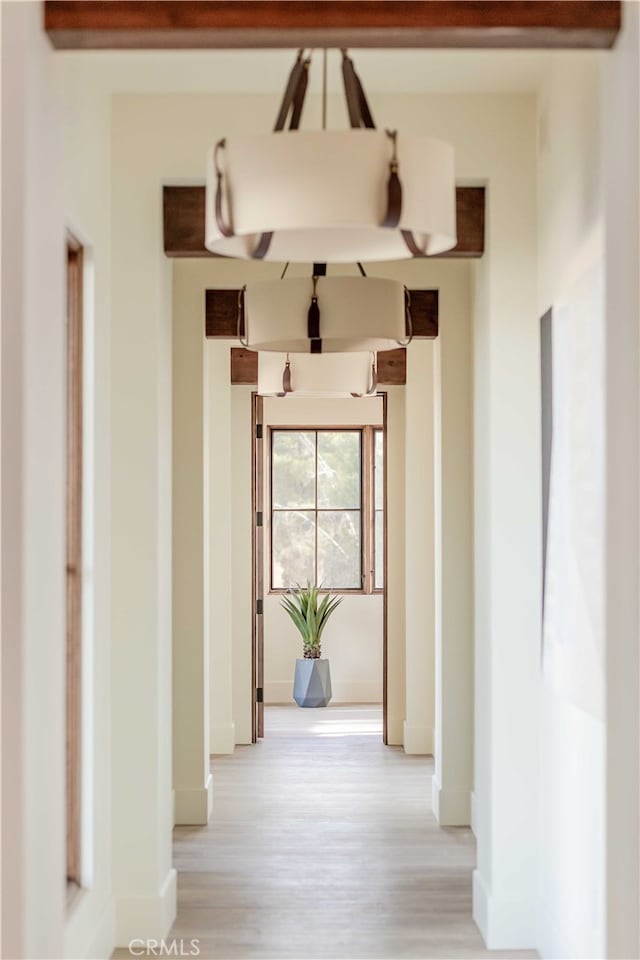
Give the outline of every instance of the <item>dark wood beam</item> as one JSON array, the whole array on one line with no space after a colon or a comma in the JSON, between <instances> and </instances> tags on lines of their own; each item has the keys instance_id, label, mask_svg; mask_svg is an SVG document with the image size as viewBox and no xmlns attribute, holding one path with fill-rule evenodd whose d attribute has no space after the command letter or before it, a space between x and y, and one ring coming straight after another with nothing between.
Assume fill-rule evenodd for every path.
<instances>
[{"instance_id":1,"label":"dark wood beam","mask_svg":"<svg viewBox=\"0 0 640 960\"><path fill-rule=\"evenodd\" d=\"M377 353L377 370L378 382L379 386L406 385L406 348L398 348L393 350ZM258 377L258 353L242 348L230 348L230 381L232 385L256 385Z\"/></svg>"},{"instance_id":2,"label":"dark wood beam","mask_svg":"<svg viewBox=\"0 0 640 960\"><path fill-rule=\"evenodd\" d=\"M257 352L237 347L230 349L230 381L232 385L257 385L258 375L258 356Z\"/></svg>"},{"instance_id":3,"label":"dark wood beam","mask_svg":"<svg viewBox=\"0 0 640 960\"><path fill-rule=\"evenodd\" d=\"M381 386L400 385L398 386L406 385L406 377L407 367L406 348L398 348L391 350L377 353L377 370L378 384Z\"/></svg>"},{"instance_id":4,"label":"dark wood beam","mask_svg":"<svg viewBox=\"0 0 640 960\"><path fill-rule=\"evenodd\" d=\"M454 248L437 256L441 258L478 258L483 255L485 248L485 187L456 187L456 215L457 243Z\"/></svg>"},{"instance_id":5,"label":"dark wood beam","mask_svg":"<svg viewBox=\"0 0 640 960\"><path fill-rule=\"evenodd\" d=\"M163 192L164 251L167 256L179 258L208 257L214 256L204 247L205 201L205 187L189 186L165 186ZM485 213L485 187L458 187L456 191L458 243L455 248L439 256L446 258L480 258L484 251Z\"/></svg>"},{"instance_id":6,"label":"dark wood beam","mask_svg":"<svg viewBox=\"0 0 640 960\"><path fill-rule=\"evenodd\" d=\"M611 48L620 28L621 4L618 0L425 0L421 2L361 0L170 0L45 0L45 28L54 47L61 49L150 49L348 47L413 48L516 48L520 49L583 48Z\"/></svg>"},{"instance_id":7,"label":"dark wood beam","mask_svg":"<svg viewBox=\"0 0 640 960\"><path fill-rule=\"evenodd\" d=\"M205 297L205 334L207 338L222 338L233 339L237 337L238 290L232 289L207 289ZM411 313L414 339L432 339L438 336L438 290L411 290ZM244 326L241 322L240 334L244 336Z\"/></svg>"}]
</instances>

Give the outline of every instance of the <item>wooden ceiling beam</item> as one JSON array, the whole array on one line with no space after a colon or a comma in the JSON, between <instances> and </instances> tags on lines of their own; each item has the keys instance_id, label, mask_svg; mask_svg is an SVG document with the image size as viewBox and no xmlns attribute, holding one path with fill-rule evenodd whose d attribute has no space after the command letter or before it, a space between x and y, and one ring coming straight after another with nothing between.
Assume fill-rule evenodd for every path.
<instances>
[{"instance_id":1,"label":"wooden ceiling beam","mask_svg":"<svg viewBox=\"0 0 640 960\"><path fill-rule=\"evenodd\" d=\"M237 324L239 290L218 288L205 290L205 337L214 339L219 338L235 339L238 335ZM438 336L439 290L410 290L411 302L412 334L415 339L433 339ZM244 325L241 324L240 334L244 337Z\"/></svg>"},{"instance_id":2,"label":"wooden ceiling beam","mask_svg":"<svg viewBox=\"0 0 640 960\"><path fill-rule=\"evenodd\" d=\"M165 186L163 192L164 249L166 256L180 258L205 257L214 256L204 246L205 202L205 187ZM439 256L443 258L480 258L484 251L485 203L485 189L481 187L458 187L456 192L457 210L457 230L458 242L455 248Z\"/></svg>"},{"instance_id":3,"label":"wooden ceiling beam","mask_svg":"<svg viewBox=\"0 0 640 960\"><path fill-rule=\"evenodd\" d=\"M379 386L406 385L406 348L398 348L393 350L378 352L377 357L377 378ZM230 381L232 385L257 385L258 375L258 353L242 348L230 348Z\"/></svg>"},{"instance_id":4,"label":"wooden ceiling beam","mask_svg":"<svg viewBox=\"0 0 640 960\"><path fill-rule=\"evenodd\" d=\"M147 49L347 47L410 48L496 48L527 49L611 48L620 28L621 0L438 0L379 2L372 0L178 0L46 0L44 6L45 28L54 47L61 49Z\"/></svg>"}]
</instances>

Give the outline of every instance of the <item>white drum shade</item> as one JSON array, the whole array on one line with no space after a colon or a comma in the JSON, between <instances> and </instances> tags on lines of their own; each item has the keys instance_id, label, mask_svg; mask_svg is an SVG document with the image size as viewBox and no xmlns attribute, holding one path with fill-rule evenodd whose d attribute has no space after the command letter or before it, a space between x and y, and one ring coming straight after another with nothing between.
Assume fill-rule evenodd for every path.
<instances>
[{"instance_id":1,"label":"white drum shade","mask_svg":"<svg viewBox=\"0 0 640 960\"><path fill-rule=\"evenodd\" d=\"M345 354L321 354L317 355L301 354L289 355L291 383L291 392L287 396L306 397L349 397L353 395L367 395L372 385L372 365L374 358L370 352L356 352ZM287 353L258 353L258 394L266 396L279 395L283 393L283 374L287 360Z\"/></svg>"},{"instance_id":2,"label":"white drum shade","mask_svg":"<svg viewBox=\"0 0 640 960\"><path fill-rule=\"evenodd\" d=\"M323 353L351 351L376 351L392 349L398 346L398 342L406 342L405 291L403 284L392 280L369 277L326 276L317 278L316 287L320 317L319 330ZM311 342L308 337L308 313L313 291L312 277L248 283L245 292L245 345L252 350L309 353Z\"/></svg>"},{"instance_id":3,"label":"white drum shade","mask_svg":"<svg viewBox=\"0 0 640 960\"><path fill-rule=\"evenodd\" d=\"M387 208L387 184L393 145L384 131L374 129L286 131L262 135L229 137L219 152L218 164L223 173L222 206L225 223L232 225L234 236L224 238L216 221L215 202L217 182L213 148L208 155L207 172L205 247L216 254L250 259L263 233L274 233L264 260L307 262L345 262L394 260L412 257L400 231L411 231L419 248L426 256L441 253L456 246L456 204L453 148L447 143L425 137L397 134L398 173L402 186L402 211L398 228L381 227Z\"/></svg>"}]
</instances>

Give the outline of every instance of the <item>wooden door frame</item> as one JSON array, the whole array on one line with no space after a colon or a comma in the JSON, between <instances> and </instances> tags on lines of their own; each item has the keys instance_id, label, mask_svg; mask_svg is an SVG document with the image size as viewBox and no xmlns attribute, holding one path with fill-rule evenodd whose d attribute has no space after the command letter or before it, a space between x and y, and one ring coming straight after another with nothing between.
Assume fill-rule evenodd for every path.
<instances>
[{"instance_id":1,"label":"wooden door frame","mask_svg":"<svg viewBox=\"0 0 640 960\"><path fill-rule=\"evenodd\" d=\"M82 601L83 479L83 280L84 248L73 234L66 232L66 276L67 292L66 325L66 545L66 676L65 699L66 751L66 876L69 896L81 885L82 859L82 640L83 632Z\"/></svg>"},{"instance_id":2,"label":"wooden door frame","mask_svg":"<svg viewBox=\"0 0 640 960\"><path fill-rule=\"evenodd\" d=\"M252 483L251 498L252 520L252 615L251 682L252 744L264 736L264 701L258 699L258 689L264 695L264 617L262 612L258 612L258 601L262 600L261 611L264 611L264 551L265 505L264 501L265 465L271 458L264 453L265 433L263 411L263 398L253 391L252 400L251 434L252 438ZM388 507L387 482L387 391L379 391L377 395L382 401L383 465L383 566L384 585L382 590L383 604L383 673L382 682L383 730L382 739L384 744L388 745L387 709L388 705L388 570L387 525ZM309 429L343 429L338 426L332 427L309 426ZM262 515L258 525L258 514ZM261 429L258 437L258 424ZM366 595L375 596L377 592ZM375 536L375 530L370 535Z\"/></svg>"},{"instance_id":3,"label":"wooden door frame","mask_svg":"<svg viewBox=\"0 0 640 960\"><path fill-rule=\"evenodd\" d=\"M383 744L388 745L388 625L388 520L387 469L387 406L388 396L386 391L382 391L377 394L382 398L383 410L383 529L383 620ZM373 534L375 537L375 526Z\"/></svg>"},{"instance_id":4,"label":"wooden door frame","mask_svg":"<svg viewBox=\"0 0 640 960\"><path fill-rule=\"evenodd\" d=\"M251 566L252 572L252 606L251 686L251 722L252 744L264 736L264 705L263 700L264 678L264 623L263 619L264 591L264 458L263 435L263 398L254 390L252 394L251 442L252 456L252 482L251 486L252 532Z\"/></svg>"}]
</instances>

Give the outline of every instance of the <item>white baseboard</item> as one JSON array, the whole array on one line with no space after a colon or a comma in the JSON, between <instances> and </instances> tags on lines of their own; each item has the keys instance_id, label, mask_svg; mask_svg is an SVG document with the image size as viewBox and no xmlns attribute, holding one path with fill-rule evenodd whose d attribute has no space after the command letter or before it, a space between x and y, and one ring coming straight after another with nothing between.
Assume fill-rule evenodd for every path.
<instances>
[{"instance_id":1,"label":"white baseboard","mask_svg":"<svg viewBox=\"0 0 640 960\"><path fill-rule=\"evenodd\" d=\"M405 754L414 755L433 755L434 743L434 733L432 728L408 725L405 720L403 728L403 744Z\"/></svg>"},{"instance_id":2,"label":"white baseboard","mask_svg":"<svg viewBox=\"0 0 640 960\"><path fill-rule=\"evenodd\" d=\"M476 798L475 791L472 791L470 797L470 823L473 834L477 837L477 815Z\"/></svg>"},{"instance_id":3,"label":"white baseboard","mask_svg":"<svg viewBox=\"0 0 640 960\"><path fill-rule=\"evenodd\" d=\"M162 939L167 935L175 919L176 913L176 891L177 875L173 867L168 873L156 896L116 897L116 947L127 947L132 940Z\"/></svg>"},{"instance_id":4,"label":"white baseboard","mask_svg":"<svg viewBox=\"0 0 640 960\"><path fill-rule=\"evenodd\" d=\"M470 826L471 812L470 791L443 789L437 778L433 775L432 782L432 806L434 814L440 826Z\"/></svg>"},{"instance_id":5,"label":"white baseboard","mask_svg":"<svg viewBox=\"0 0 640 960\"><path fill-rule=\"evenodd\" d=\"M115 904L114 899L110 897L101 919L99 923L94 930L92 938L86 952L78 955L88 958L97 958L110 957L113 951L116 939L115 935L116 927Z\"/></svg>"},{"instance_id":6,"label":"white baseboard","mask_svg":"<svg viewBox=\"0 0 640 960\"><path fill-rule=\"evenodd\" d=\"M366 682L335 682L332 677L332 704L370 703L382 703L382 687L380 681ZM264 699L266 704L278 705L285 704L293 704L293 676L290 680L282 681L266 681L264 685Z\"/></svg>"},{"instance_id":7,"label":"white baseboard","mask_svg":"<svg viewBox=\"0 0 640 960\"><path fill-rule=\"evenodd\" d=\"M597 960L607 955L605 924L598 924L596 913L588 917L584 914L571 916L569 912L560 908L557 904L541 898L539 902L536 946L540 957L553 959L561 957L578 957L582 960Z\"/></svg>"},{"instance_id":8,"label":"white baseboard","mask_svg":"<svg viewBox=\"0 0 640 960\"><path fill-rule=\"evenodd\" d=\"M83 960L101 960L112 955L115 943L115 902L112 896L107 897L101 909L96 912L96 903L91 900L98 895L96 890L82 889L78 895L79 904L75 905L65 924L64 945L64 956L70 958L83 958Z\"/></svg>"},{"instance_id":9,"label":"white baseboard","mask_svg":"<svg viewBox=\"0 0 640 960\"><path fill-rule=\"evenodd\" d=\"M210 753L216 755L233 753L235 746L235 723L230 723L223 726L215 726L210 727Z\"/></svg>"},{"instance_id":10,"label":"white baseboard","mask_svg":"<svg viewBox=\"0 0 640 960\"><path fill-rule=\"evenodd\" d=\"M537 904L535 898L497 898L491 895L487 885L477 869L473 873L473 918L481 933L488 949L497 950L516 950L535 949L537 937Z\"/></svg>"},{"instance_id":11,"label":"white baseboard","mask_svg":"<svg viewBox=\"0 0 640 960\"><path fill-rule=\"evenodd\" d=\"M213 793L212 776L209 772L205 787L195 789L174 789L174 825L206 825L209 821L213 800Z\"/></svg>"}]
</instances>

